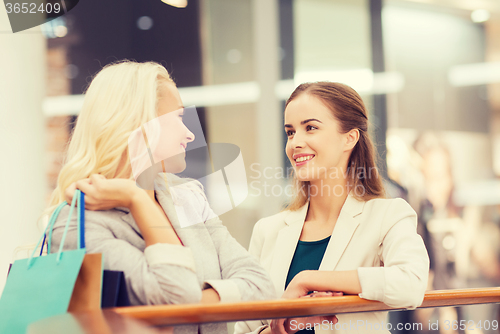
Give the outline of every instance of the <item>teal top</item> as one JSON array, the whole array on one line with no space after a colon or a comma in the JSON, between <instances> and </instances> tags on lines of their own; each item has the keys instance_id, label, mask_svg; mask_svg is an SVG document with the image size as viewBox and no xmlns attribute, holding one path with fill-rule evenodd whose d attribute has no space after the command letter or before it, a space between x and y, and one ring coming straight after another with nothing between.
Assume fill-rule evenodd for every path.
<instances>
[{"instance_id":1,"label":"teal top","mask_svg":"<svg viewBox=\"0 0 500 334\"><path fill-rule=\"evenodd\" d=\"M324 239L316 241L301 241L299 240L290 266L285 285L285 289L294 277L300 272L304 270L318 270L327 247L331 236ZM314 329L310 329L308 330L300 330L295 334L306 333L310 334L314 333Z\"/></svg>"}]
</instances>

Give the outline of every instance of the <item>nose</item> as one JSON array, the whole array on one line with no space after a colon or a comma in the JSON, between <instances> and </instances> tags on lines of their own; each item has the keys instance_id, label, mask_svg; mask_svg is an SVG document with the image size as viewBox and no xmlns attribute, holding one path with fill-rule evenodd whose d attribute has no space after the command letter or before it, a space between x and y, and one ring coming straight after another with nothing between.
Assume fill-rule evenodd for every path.
<instances>
[{"instance_id":1,"label":"nose","mask_svg":"<svg viewBox=\"0 0 500 334\"><path fill-rule=\"evenodd\" d=\"M296 132L292 138L290 139L289 140L290 147L294 149L298 148L302 148L305 147L305 142L303 138L300 133Z\"/></svg>"},{"instance_id":2,"label":"nose","mask_svg":"<svg viewBox=\"0 0 500 334\"><path fill-rule=\"evenodd\" d=\"M186 126L186 136L187 142L191 142L194 141L195 137L195 136Z\"/></svg>"}]
</instances>

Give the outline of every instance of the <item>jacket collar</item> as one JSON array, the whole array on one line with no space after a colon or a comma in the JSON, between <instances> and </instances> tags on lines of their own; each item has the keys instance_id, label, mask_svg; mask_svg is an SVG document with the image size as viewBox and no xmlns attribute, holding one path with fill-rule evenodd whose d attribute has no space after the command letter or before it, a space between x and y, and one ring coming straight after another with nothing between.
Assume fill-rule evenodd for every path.
<instances>
[{"instance_id":1,"label":"jacket collar","mask_svg":"<svg viewBox=\"0 0 500 334\"><path fill-rule=\"evenodd\" d=\"M362 213L366 201L359 201L350 193L346 199L336 223L331 237L320 266L319 270L333 271L336 267L347 247L360 223L361 219L356 219L356 217Z\"/></svg>"},{"instance_id":2,"label":"jacket collar","mask_svg":"<svg viewBox=\"0 0 500 334\"><path fill-rule=\"evenodd\" d=\"M341 214L344 214L344 216L353 218L362 213L364 207L365 201L359 201L353 196L351 191L348 196L341 210ZM308 211L309 205L309 200L306 204L299 209L295 211L289 211L284 219L286 225L290 226L297 223L304 222Z\"/></svg>"},{"instance_id":3,"label":"jacket collar","mask_svg":"<svg viewBox=\"0 0 500 334\"><path fill-rule=\"evenodd\" d=\"M303 207L295 211L289 211L284 220L286 226L280 230L277 238L274 256L270 274L273 280L278 296L283 293L287 276L296 247L301 234L309 206L309 201ZM334 270L350 241L360 222L354 218L363 212L365 201L359 201L349 194L342 208L320 266L319 270Z\"/></svg>"},{"instance_id":4,"label":"jacket collar","mask_svg":"<svg viewBox=\"0 0 500 334\"><path fill-rule=\"evenodd\" d=\"M285 217L284 220L286 225L291 226L295 224L302 223L304 222L307 214L309 205L309 201L307 201L301 208L295 211L288 211L288 213Z\"/></svg>"}]
</instances>

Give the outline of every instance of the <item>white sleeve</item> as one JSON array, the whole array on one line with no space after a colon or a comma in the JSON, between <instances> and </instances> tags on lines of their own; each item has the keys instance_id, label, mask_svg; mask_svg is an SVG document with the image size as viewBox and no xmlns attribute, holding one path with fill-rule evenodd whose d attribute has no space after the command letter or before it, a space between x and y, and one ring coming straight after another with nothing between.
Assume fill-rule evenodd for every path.
<instances>
[{"instance_id":1,"label":"white sleeve","mask_svg":"<svg viewBox=\"0 0 500 334\"><path fill-rule=\"evenodd\" d=\"M359 295L361 298L380 301L391 307L414 309L422 304L427 285L429 269L429 258L423 240L416 232L417 222L416 212L403 200L397 199L392 202L385 215L381 234L380 257L384 267L362 267L357 269L362 291Z\"/></svg>"}]
</instances>

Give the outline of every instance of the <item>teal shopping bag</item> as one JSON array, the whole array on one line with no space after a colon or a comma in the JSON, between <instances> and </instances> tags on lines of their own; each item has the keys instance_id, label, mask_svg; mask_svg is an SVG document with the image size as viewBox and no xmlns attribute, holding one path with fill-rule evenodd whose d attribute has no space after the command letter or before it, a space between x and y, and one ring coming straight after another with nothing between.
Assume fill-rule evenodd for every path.
<instances>
[{"instance_id":1,"label":"teal shopping bag","mask_svg":"<svg viewBox=\"0 0 500 334\"><path fill-rule=\"evenodd\" d=\"M28 325L41 319L65 313L67 310L76 280L85 255L85 250L82 236L84 232L83 221L79 218L83 216L84 207L84 194L77 190L73 199L58 253L50 254L50 237L47 256L34 257L35 250L29 258L15 261L10 271L4 290L0 299L0 333L16 334L25 333ZM78 198L78 250L62 251L69 225ZM35 249L36 250L45 236L48 228L52 232L52 227L60 211L68 203L64 202L53 213L48 224Z\"/></svg>"}]
</instances>

